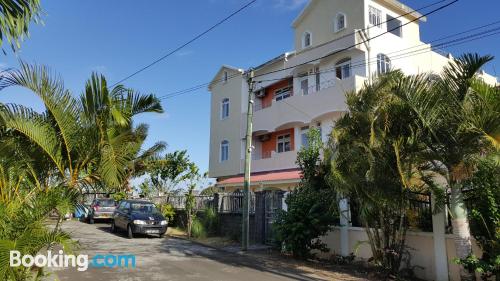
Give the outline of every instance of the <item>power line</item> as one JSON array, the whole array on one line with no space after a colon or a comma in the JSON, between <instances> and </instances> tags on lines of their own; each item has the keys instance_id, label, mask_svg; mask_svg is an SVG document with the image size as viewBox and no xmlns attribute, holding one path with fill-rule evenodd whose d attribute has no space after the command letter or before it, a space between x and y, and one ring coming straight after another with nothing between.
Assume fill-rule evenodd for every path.
<instances>
[{"instance_id":1,"label":"power line","mask_svg":"<svg viewBox=\"0 0 500 281\"><path fill-rule=\"evenodd\" d=\"M382 33L375 36L362 41L341 49L333 52L327 55L314 59L292 66L277 70L271 71L254 76L258 77L275 73L281 72L286 70L293 69L299 66L305 65L315 61L323 59L334 55L370 41L396 30L413 22L417 21L426 16L446 8L459 1L460 0L454 0L454 1L439 7L414 19L410 21L388 30Z\"/></svg>"},{"instance_id":2,"label":"power line","mask_svg":"<svg viewBox=\"0 0 500 281\"><path fill-rule=\"evenodd\" d=\"M445 8L459 1L460 0L455 0L447 4L439 7L429 12L419 16L412 20L404 24L402 24L392 29L386 31L374 37L337 51L322 57L300 64L290 67L257 75L256 77L262 76L294 68L317 60L322 59L364 43L370 40L372 40L397 29L398 29L415 21L417 21L427 16ZM210 82L199 84L190 88L170 93L159 97L161 99L167 99L181 95L194 91L198 90L212 84L220 83L220 82L229 80L240 76L240 74L234 74L229 76L225 79L221 78ZM392 20L412 14L416 12L447 1L448 0L442 0L411 11L382 23L380 24L386 23ZM339 38L336 38L324 44L329 44L336 41L341 39L347 36L355 34L357 31L348 34L343 36ZM375 26L371 26L362 30L368 30Z\"/></svg>"},{"instance_id":3,"label":"power line","mask_svg":"<svg viewBox=\"0 0 500 281\"><path fill-rule=\"evenodd\" d=\"M500 27L495 28L480 32L455 39L443 42L429 47L428 44L422 44L414 46L408 48L385 54L385 55L397 53L401 54L389 58L392 61L405 58L414 56L433 51L435 48L448 47L454 46L462 44L492 36L500 33ZM336 66L318 72L296 76L289 76L278 78L272 79L268 79L256 81L256 83L278 81L288 78L292 78L312 76L318 74L331 72L336 70ZM351 70L358 67L364 67L368 64L367 59L363 59L355 62L349 66ZM450 36L446 36L442 38L433 41L442 41L443 38L447 38L454 37L457 35L463 34L466 32L460 32ZM401 51L415 48L420 46L424 46L423 48L415 50L409 52L401 53ZM376 57L372 57L370 60L370 64L377 64ZM490 24L484 26L490 26ZM480 29L479 27L474 29Z\"/></svg>"},{"instance_id":4,"label":"power line","mask_svg":"<svg viewBox=\"0 0 500 281\"><path fill-rule=\"evenodd\" d=\"M258 0L252 0L240 8L218 22L209 28L178 47L168 53L136 71L122 79L113 84L111 87L113 87L123 82L140 73L156 64L184 48L213 30L227 21L256 2Z\"/></svg>"},{"instance_id":5,"label":"power line","mask_svg":"<svg viewBox=\"0 0 500 281\"><path fill-rule=\"evenodd\" d=\"M422 44L410 47L402 50L412 49L417 47L424 46L424 48L419 49L404 53L400 50L388 54L396 53L400 53L400 54L390 58L392 61L422 54L428 52L434 51L434 49L438 47L442 48L455 46L478 40L498 34L499 32L492 33L490 32L500 30L500 27L496 28L455 39L443 42L434 46L428 46L428 44ZM187 94L195 90L200 89L211 83L206 84L201 84L192 88L190 88L184 91L179 91L169 95L161 97L160 99L168 99L176 97L185 94ZM365 59L356 62L355 64L351 64L350 68L353 69L353 68L362 67L366 66L367 60ZM262 82L267 82L283 80L283 79L290 78L290 76L283 77L274 79L268 79L256 81L257 83ZM443 38L448 38L465 33L465 31L454 34L455 35L450 36L446 36L432 41L442 41ZM319 72L320 73L325 73L334 71L335 67L326 69ZM318 72L316 73L301 75L301 77L316 75ZM376 64L375 58L371 58L372 60L371 64ZM239 76L237 73L234 77ZM484 26L488 26L492 24L488 24ZM479 29L480 27L474 28Z\"/></svg>"}]
</instances>

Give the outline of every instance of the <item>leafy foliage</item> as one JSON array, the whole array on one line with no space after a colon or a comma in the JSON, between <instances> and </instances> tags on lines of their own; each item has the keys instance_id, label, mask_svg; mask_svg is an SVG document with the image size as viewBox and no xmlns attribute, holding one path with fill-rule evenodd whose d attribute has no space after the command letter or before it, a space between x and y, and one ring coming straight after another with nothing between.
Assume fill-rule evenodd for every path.
<instances>
[{"instance_id":1,"label":"leafy foliage","mask_svg":"<svg viewBox=\"0 0 500 281\"><path fill-rule=\"evenodd\" d=\"M166 204L161 204L159 205L159 209L163 216L170 222L172 222L175 216L175 210L171 204L165 203Z\"/></svg>"},{"instance_id":2,"label":"leafy foliage","mask_svg":"<svg viewBox=\"0 0 500 281\"><path fill-rule=\"evenodd\" d=\"M308 135L308 146L302 148L298 154L297 163L301 168L303 176L300 186L293 190L286 199L287 211L282 211L274 224L274 229L276 233L276 240L297 258L307 258L313 255L312 250L328 251L327 247L318 238L328 232L337 220L335 202L335 193L328 187L324 181L324 172L319 160L322 144L318 129L311 129Z\"/></svg>"},{"instance_id":3,"label":"leafy foliage","mask_svg":"<svg viewBox=\"0 0 500 281\"><path fill-rule=\"evenodd\" d=\"M40 15L41 11L40 0L0 0L0 46L2 46L6 39L10 44L13 50L20 48L20 42L24 36L29 36L28 28L31 22L40 22Z\"/></svg>"},{"instance_id":4,"label":"leafy foliage","mask_svg":"<svg viewBox=\"0 0 500 281\"><path fill-rule=\"evenodd\" d=\"M465 192L466 200L471 208L470 213L471 230L472 234L478 242L483 252L482 257L478 258L472 254L459 262L464 265L467 269L481 273L484 280L489 280L493 275L499 276L500 271L500 179L498 176L500 173L500 167L491 160L484 160L479 164L477 172L473 176L465 185L471 188L471 191Z\"/></svg>"},{"instance_id":5,"label":"leafy foliage","mask_svg":"<svg viewBox=\"0 0 500 281\"><path fill-rule=\"evenodd\" d=\"M38 191L34 193L25 193L18 197L12 199L7 202L0 202L0 279L5 280L24 280L33 279L35 275L42 274L42 269L34 267L26 268L22 266L18 267L10 267L9 262L9 252L12 250L17 250L23 255L35 255L40 251L50 249L56 245L60 245L66 253L75 250L76 245L70 238L68 234L62 231L56 226L52 230L46 225L45 221L52 211L61 212L65 213L69 210L73 208L77 194L68 190L63 187L58 187L52 189L47 192L43 191Z\"/></svg>"}]
</instances>

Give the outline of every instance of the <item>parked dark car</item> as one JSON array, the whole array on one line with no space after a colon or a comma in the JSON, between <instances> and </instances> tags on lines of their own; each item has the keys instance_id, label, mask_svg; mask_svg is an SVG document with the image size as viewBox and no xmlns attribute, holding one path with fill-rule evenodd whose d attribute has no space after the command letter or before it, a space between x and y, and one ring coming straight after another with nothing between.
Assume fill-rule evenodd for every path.
<instances>
[{"instance_id":1,"label":"parked dark car","mask_svg":"<svg viewBox=\"0 0 500 281\"><path fill-rule=\"evenodd\" d=\"M167 226L168 222L162 214L158 210L153 203L145 200L122 200L113 215L113 220L111 224L111 231L115 232L119 230L126 230L128 238L132 239L135 234L154 234L163 237L167 230Z\"/></svg>"},{"instance_id":2,"label":"parked dark car","mask_svg":"<svg viewBox=\"0 0 500 281\"><path fill-rule=\"evenodd\" d=\"M88 216L88 221L91 225L92 224L97 220L108 220L112 219L114 212L116 208L116 203L113 199L107 198L98 198L93 200L90 206L90 208Z\"/></svg>"}]
</instances>

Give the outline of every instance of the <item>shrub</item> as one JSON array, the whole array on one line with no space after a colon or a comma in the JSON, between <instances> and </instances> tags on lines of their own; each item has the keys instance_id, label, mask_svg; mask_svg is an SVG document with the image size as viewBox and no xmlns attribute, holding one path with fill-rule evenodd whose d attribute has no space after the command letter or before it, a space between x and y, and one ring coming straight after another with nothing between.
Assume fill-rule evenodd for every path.
<instances>
[{"instance_id":1,"label":"shrub","mask_svg":"<svg viewBox=\"0 0 500 281\"><path fill-rule=\"evenodd\" d=\"M191 236L195 238L202 238L206 237L206 231L204 226L201 220L197 218L195 218L192 223L191 230Z\"/></svg>"},{"instance_id":2,"label":"shrub","mask_svg":"<svg viewBox=\"0 0 500 281\"><path fill-rule=\"evenodd\" d=\"M478 170L466 184L474 190L465 193L465 198L469 206L470 225L472 234L478 242L483 252L483 256L479 258L471 254L467 258L457 261L469 270L481 273L483 280L487 280L495 274L498 281L500 278L500 210L500 177L497 176L500 174L500 167L492 161L484 161L479 165Z\"/></svg>"},{"instance_id":3,"label":"shrub","mask_svg":"<svg viewBox=\"0 0 500 281\"><path fill-rule=\"evenodd\" d=\"M218 215L214 208L206 207L205 206L204 212L204 216L202 217L202 221L205 228L207 232L207 234L211 235L215 235L217 232L219 220L218 219Z\"/></svg>"},{"instance_id":4,"label":"shrub","mask_svg":"<svg viewBox=\"0 0 500 281\"><path fill-rule=\"evenodd\" d=\"M175 210L171 204L167 203L164 203L159 205L159 209L162 215L170 222L172 222L174 219L175 214Z\"/></svg>"},{"instance_id":5,"label":"shrub","mask_svg":"<svg viewBox=\"0 0 500 281\"><path fill-rule=\"evenodd\" d=\"M276 234L276 241L283 245L287 251L291 252L295 258L307 258L312 256L311 250L319 250L325 252L329 251L326 245L316 238L326 234L330 230L332 225L334 225L336 218L333 206L336 202L334 193L331 189L315 190L307 186L303 186L293 191L286 199L288 211L283 211L279 213L278 218L274 225L274 229Z\"/></svg>"}]
</instances>

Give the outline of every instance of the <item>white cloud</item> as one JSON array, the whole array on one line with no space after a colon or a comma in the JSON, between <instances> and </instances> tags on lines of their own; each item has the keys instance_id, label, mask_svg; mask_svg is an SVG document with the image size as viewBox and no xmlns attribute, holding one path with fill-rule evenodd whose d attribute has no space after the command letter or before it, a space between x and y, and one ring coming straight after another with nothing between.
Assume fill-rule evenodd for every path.
<instances>
[{"instance_id":1,"label":"white cloud","mask_svg":"<svg viewBox=\"0 0 500 281\"><path fill-rule=\"evenodd\" d=\"M194 51L188 50L182 50L177 52L174 54L178 57L182 57L191 55L195 52Z\"/></svg>"},{"instance_id":2,"label":"white cloud","mask_svg":"<svg viewBox=\"0 0 500 281\"><path fill-rule=\"evenodd\" d=\"M107 70L106 66L102 65L99 65L91 67L91 71L99 73L103 73L107 71Z\"/></svg>"},{"instance_id":3,"label":"white cloud","mask_svg":"<svg viewBox=\"0 0 500 281\"><path fill-rule=\"evenodd\" d=\"M310 0L273 0L275 3L274 7L278 9L295 10L299 8L304 7L302 6Z\"/></svg>"}]
</instances>

